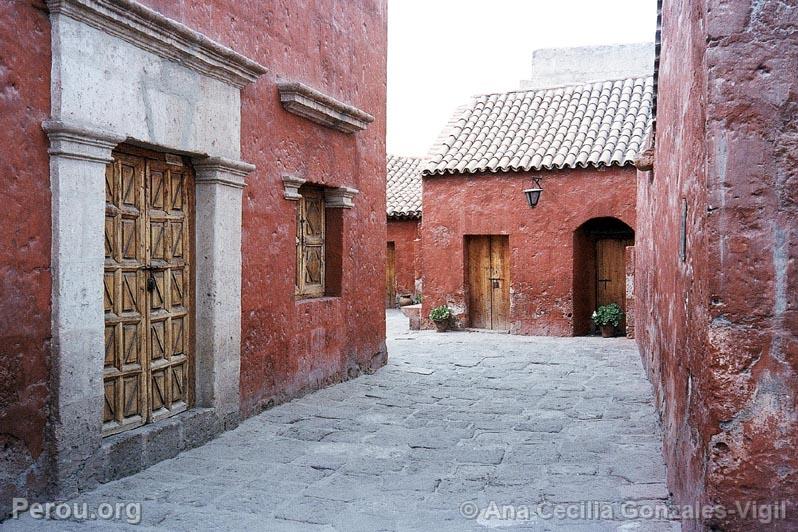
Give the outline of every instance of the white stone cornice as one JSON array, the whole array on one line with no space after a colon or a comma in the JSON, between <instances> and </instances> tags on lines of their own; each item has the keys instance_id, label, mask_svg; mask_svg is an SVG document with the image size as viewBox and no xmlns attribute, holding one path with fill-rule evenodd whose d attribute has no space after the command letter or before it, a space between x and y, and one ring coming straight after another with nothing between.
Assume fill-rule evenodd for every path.
<instances>
[{"instance_id":1,"label":"white stone cornice","mask_svg":"<svg viewBox=\"0 0 798 532\"><path fill-rule=\"evenodd\" d=\"M112 158L111 152L117 145L125 140L124 136L96 128L58 120L49 119L42 122L42 127L47 134L50 142L48 153L52 156L58 156L66 158L104 163L111 162Z\"/></svg>"},{"instance_id":2,"label":"white stone cornice","mask_svg":"<svg viewBox=\"0 0 798 532\"><path fill-rule=\"evenodd\" d=\"M325 207L332 208L350 208L354 207L353 199L359 192L357 189L349 187L339 187L337 188L329 188L325 189Z\"/></svg>"},{"instance_id":3,"label":"white stone cornice","mask_svg":"<svg viewBox=\"0 0 798 532\"><path fill-rule=\"evenodd\" d=\"M130 42L139 47L206 75L238 87L251 83L267 70L264 66L153 10L133 0L45 0L52 15L66 16Z\"/></svg>"},{"instance_id":4,"label":"white stone cornice","mask_svg":"<svg viewBox=\"0 0 798 532\"><path fill-rule=\"evenodd\" d=\"M366 128L368 124L374 121L373 116L353 106L349 105L308 86L299 82L280 82L278 86L281 103L286 110L322 125L347 133L353 133Z\"/></svg>"},{"instance_id":5,"label":"white stone cornice","mask_svg":"<svg viewBox=\"0 0 798 532\"><path fill-rule=\"evenodd\" d=\"M196 175L195 179L197 183L214 183L229 186L235 188L244 188L246 184L244 178L256 168L254 165L241 161L237 161L220 157L195 158L191 163L195 171Z\"/></svg>"},{"instance_id":6,"label":"white stone cornice","mask_svg":"<svg viewBox=\"0 0 798 532\"><path fill-rule=\"evenodd\" d=\"M296 201L302 198L301 194L299 192L299 188L307 181L304 179L296 176L288 175L283 175L284 193L284 198L288 200Z\"/></svg>"}]
</instances>

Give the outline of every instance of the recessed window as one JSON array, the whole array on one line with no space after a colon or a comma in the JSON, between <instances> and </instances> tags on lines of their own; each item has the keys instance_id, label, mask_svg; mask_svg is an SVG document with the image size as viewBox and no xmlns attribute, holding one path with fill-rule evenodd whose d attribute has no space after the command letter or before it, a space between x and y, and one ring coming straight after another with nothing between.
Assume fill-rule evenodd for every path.
<instances>
[{"instance_id":1,"label":"recessed window","mask_svg":"<svg viewBox=\"0 0 798 532\"><path fill-rule=\"evenodd\" d=\"M325 241L326 225L324 192L322 188L304 185L299 190L301 197L297 203L296 246L297 267L296 272L296 294L298 298L322 297L325 293L325 265L326 245Z\"/></svg>"}]
</instances>

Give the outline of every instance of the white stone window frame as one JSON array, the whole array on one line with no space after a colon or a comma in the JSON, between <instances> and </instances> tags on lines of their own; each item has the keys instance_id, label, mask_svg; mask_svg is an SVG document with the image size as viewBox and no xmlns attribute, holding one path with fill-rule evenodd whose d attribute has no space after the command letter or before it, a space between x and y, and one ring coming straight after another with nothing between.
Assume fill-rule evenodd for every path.
<instances>
[{"instance_id":1,"label":"white stone window frame","mask_svg":"<svg viewBox=\"0 0 798 532\"><path fill-rule=\"evenodd\" d=\"M42 123L50 141L50 174L52 197L52 403L49 448L53 466L54 496L69 496L94 484L129 474L189 447L203 443L215 434L238 423L240 413L241 260L242 192L245 177L255 166L240 160L240 90L266 71L263 66L132 0L48 0L52 30L51 118ZM124 142L191 157L195 174L195 393L195 408L178 416L102 439L104 332L103 296L105 188L105 169L115 147Z\"/></svg>"}]
</instances>

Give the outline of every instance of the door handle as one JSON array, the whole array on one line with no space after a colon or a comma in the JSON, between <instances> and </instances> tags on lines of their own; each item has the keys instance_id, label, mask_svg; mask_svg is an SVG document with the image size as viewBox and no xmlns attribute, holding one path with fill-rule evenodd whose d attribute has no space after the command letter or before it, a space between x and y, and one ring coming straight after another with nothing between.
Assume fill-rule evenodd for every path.
<instances>
[{"instance_id":1,"label":"door handle","mask_svg":"<svg viewBox=\"0 0 798 532\"><path fill-rule=\"evenodd\" d=\"M145 266L141 268L147 275L146 287L147 291L151 292L155 290L157 286L157 283L155 278L153 272L161 270L161 268L157 268L152 266Z\"/></svg>"}]
</instances>

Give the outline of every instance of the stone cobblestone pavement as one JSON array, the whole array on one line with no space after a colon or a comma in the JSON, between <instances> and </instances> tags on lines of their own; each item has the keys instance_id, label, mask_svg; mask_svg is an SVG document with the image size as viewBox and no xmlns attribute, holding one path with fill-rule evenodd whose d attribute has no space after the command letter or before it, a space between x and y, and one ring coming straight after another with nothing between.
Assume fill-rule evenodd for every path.
<instances>
[{"instance_id":1,"label":"stone cobblestone pavement","mask_svg":"<svg viewBox=\"0 0 798 532\"><path fill-rule=\"evenodd\" d=\"M485 333L409 332L401 313L389 311L389 364L379 372L328 388L264 412L204 446L158 464L134 476L100 486L74 500L95 507L104 502L141 502L141 524L134 526L122 521L35 521L29 516L0 525L9 530L80 530L155 529L164 530L455 531L500 528L540 530L679 530L678 524L642 519L623 519L621 505L625 512L665 505L668 495L660 449L660 434L650 392L634 343L625 339L524 337ZM543 519L557 511L579 512L589 519ZM475 507L482 509L481 517L467 519ZM616 511L612 519L602 512Z\"/></svg>"}]
</instances>

